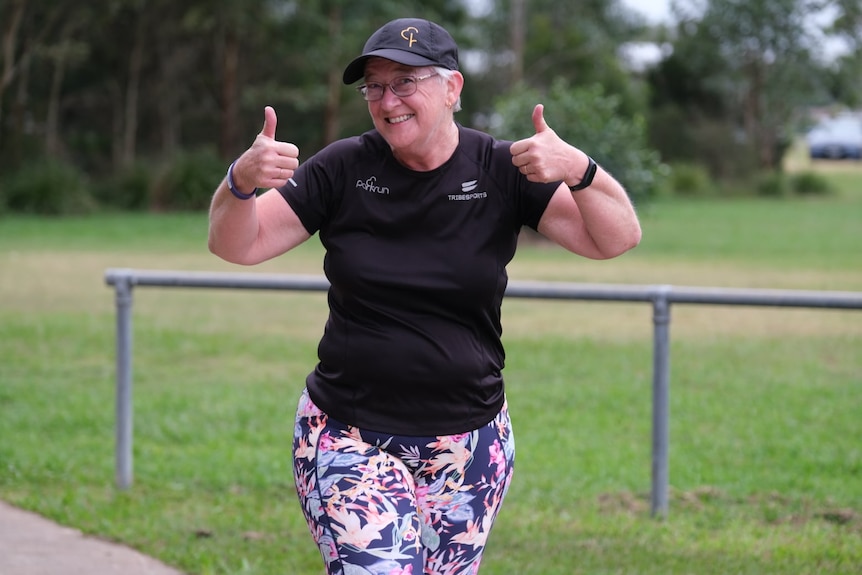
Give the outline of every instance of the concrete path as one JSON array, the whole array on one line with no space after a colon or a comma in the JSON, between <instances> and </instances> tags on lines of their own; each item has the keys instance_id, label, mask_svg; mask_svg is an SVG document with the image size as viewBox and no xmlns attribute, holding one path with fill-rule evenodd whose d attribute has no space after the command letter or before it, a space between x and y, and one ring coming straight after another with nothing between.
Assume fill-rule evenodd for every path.
<instances>
[{"instance_id":1,"label":"concrete path","mask_svg":"<svg viewBox=\"0 0 862 575\"><path fill-rule=\"evenodd\" d=\"M77 530L62 526L33 513L16 508L0 501L0 575L182 575L182 573L127 547L84 535Z\"/></svg>"}]
</instances>

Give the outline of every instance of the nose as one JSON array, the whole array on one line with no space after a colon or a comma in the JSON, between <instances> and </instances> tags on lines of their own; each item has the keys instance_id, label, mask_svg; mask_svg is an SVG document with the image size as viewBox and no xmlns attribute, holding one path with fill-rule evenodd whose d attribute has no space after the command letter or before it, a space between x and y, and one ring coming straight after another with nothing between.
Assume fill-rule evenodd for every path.
<instances>
[{"instance_id":1,"label":"nose","mask_svg":"<svg viewBox=\"0 0 862 575\"><path fill-rule=\"evenodd\" d=\"M401 98L394 93L389 85L385 85L383 95L379 102L385 108L390 108L395 106L401 103Z\"/></svg>"}]
</instances>

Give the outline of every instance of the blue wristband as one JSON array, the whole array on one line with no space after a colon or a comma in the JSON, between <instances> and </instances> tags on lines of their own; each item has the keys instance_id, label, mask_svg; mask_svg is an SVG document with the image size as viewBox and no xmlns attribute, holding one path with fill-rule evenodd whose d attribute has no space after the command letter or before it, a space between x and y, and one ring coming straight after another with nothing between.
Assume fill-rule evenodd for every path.
<instances>
[{"instance_id":1,"label":"blue wristband","mask_svg":"<svg viewBox=\"0 0 862 575\"><path fill-rule=\"evenodd\" d=\"M259 188L255 188L251 193L246 194L239 191L235 186L233 180L233 173L232 173L235 162L236 164L236 159L229 167L227 174L227 180L228 186L232 194L237 198L241 200L247 200L252 198L256 196L258 189Z\"/></svg>"}]
</instances>

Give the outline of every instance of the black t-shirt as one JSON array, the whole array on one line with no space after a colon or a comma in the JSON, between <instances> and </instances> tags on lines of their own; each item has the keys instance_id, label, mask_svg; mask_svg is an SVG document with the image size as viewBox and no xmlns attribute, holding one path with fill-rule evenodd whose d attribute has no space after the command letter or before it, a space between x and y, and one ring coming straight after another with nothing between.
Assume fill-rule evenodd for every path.
<instances>
[{"instance_id":1,"label":"black t-shirt","mask_svg":"<svg viewBox=\"0 0 862 575\"><path fill-rule=\"evenodd\" d=\"M514 255L521 226L535 228L558 184L531 184L513 165L508 142L459 126L460 144L446 164L429 172L414 172L396 161L387 143L376 130L331 144L298 167L293 178L280 191L310 234L318 232L325 250L324 271L331 284L328 295L330 314L318 350L319 362L306 381L310 397L324 412L344 423L367 429L402 435L446 435L474 430L491 420L503 405L504 350L501 341L501 305L508 279L506 266Z\"/></svg>"}]
</instances>

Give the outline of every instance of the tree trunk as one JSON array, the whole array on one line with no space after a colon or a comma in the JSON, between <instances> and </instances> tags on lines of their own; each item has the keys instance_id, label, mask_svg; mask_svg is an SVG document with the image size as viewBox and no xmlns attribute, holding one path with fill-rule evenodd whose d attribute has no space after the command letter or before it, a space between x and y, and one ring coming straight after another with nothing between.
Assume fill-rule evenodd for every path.
<instances>
[{"instance_id":1,"label":"tree trunk","mask_svg":"<svg viewBox=\"0 0 862 575\"><path fill-rule=\"evenodd\" d=\"M25 117L25 112L28 108L29 100L30 76L32 56L28 49L20 59L17 67L16 78L17 83L16 87L15 98L13 102L11 119L12 131L15 134L22 134L26 128Z\"/></svg>"},{"instance_id":2,"label":"tree trunk","mask_svg":"<svg viewBox=\"0 0 862 575\"><path fill-rule=\"evenodd\" d=\"M770 133L770 127L764 116L763 104L764 82L764 69L758 57L753 67L751 79L751 95L752 125L759 167L765 169L771 169L774 165L775 152L773 139Z\"/></svg>"},{"instance_id":3,"label":"tree trunk","mask_svg":"<svg viewBox=\"0 0 862 575\"><path fill-rule=\"evenodd\" d=\"M747 57L748 62L744 67L747 84L742 99L743 125L746 138L753 152L757 158L758 167L766 167L763 149L760 103L762 86L759 54L752 54Z\"/></svg>"},{"instance_id":4,"label":"tree trunk","mask_svg":"<svg viewBox=\"0 0 862 575\"><path fill-rule=\"evenodd\" d=\"M122 89L116 80L111 80L109 90L112 114L111 131L111 159L114 170L118 170L122 166L123 160L124 114L124 110Z\"/></svg>"},{"instance_id":5,"label":"tree trunk","mask_svg":"<svg viewBox=\"0 0 862 575\"><path fill-rule=\"evenodd\" d=\"M60 115L60 103L67 59L67 45L65 39L58 46L53 59L54 63L45 128L45 144L46 152L49 157L58 157L61 152L61 145L59 133Z\"/></svg>"},{"instance_id":6,"label":"tree trunk","mask_svg":"<svg viewBox=\"0 0 862 575\"><path fill-rule=\"evenodd\" d=\"M129 61L128 80L125 98L123 140L122 153L120 161L122 167L127 167L135 162L138 119L138 109L140 78L142 69L144 36L144 21L143 14L138 14L134 42Z\"/></svg>"},{"instance_id":7,"label":"tree trunk","mask_svg":"<svg viewBox=\"0 0 862 575\"><path fill-rule=\"evenodd\" d=\"M327 79L327 98L324 116L324 145L334 141L338 138L339 126L340 97L341 93L342 77L339 66L330 64ZM333 39L340 39L342 31L342 16L340 8L336 5L329 11L328 26L329 38ZM335 40L332 45L331 55L334 60L340 55L339 42Z\"/></svg>"},{"instance_id":8,"label":"tree trunk","mask_svg":"<svg viewBox=\"0 0 862 575\"><path fill-rule=\"evenodd\" d=\"M174 156L180 145L182 130L179 108L180 96L185 75L190 73L188 64L189 58L189 51L188 47L177 41L171 31L162 26L154 30L158 69L159 95L156 102L159 124L160 152L165 157Z\"/></svg>"},{"instance_id":9,"label":"tree trunk","mask_svg":"<svg viewBox=\"0 0 862 575\"><path fill-rule=\"evenodd\" d=\"M524 70L524 56L526 31L525 16L525 8L526 0L512 0L511 4L510 27L510 43L513 56L511 71L511 85L514 86L518 84L523 80Z\"/></svg>"},{"instance_id":10,"label":"tree trunk","mask_svg":"<svg viewBox=\"0 0 862 575\"><path fill-rule=\"evenodd\" d=\"M219 154L226 162L235 156L238 139L238 116L239 112L238 97L238 74L240 43L235 26L226 26L224 34L224 49L222 63L221 122L220 121Z\"/></svg>"},{"instance_id":11,"label":"tree trunk","mask_svg":"<svg viewBox=\"0 0 862 575\"><path fill-rule=\"evenodd\" d=\"M17 42L18 33L25 8L25 4L24 0L18 0L13 2L11 10L12 14L7 23L3 28L2 35L3 68L0 77L0 145L2 145L4 132L4 119L2 114L3 108L4 94L6 90L11 84L15 76L16 72L15 50Z\"/></svg>"}]
</instances>

